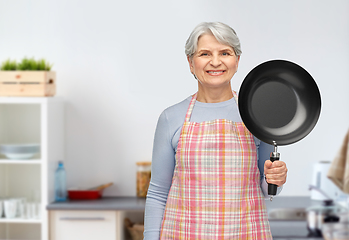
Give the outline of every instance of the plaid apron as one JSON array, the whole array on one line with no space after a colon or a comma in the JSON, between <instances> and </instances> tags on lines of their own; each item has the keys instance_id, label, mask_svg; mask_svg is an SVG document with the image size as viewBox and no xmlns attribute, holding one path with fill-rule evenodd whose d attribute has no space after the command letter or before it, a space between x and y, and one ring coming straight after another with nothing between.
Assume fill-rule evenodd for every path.
<instances>
[{"instance_id":1,"label":"plaid apron","mask_svg":"<svg viewBox=\"0 0 349 240\"><path fill-rule=\"evenodd\" d=\"M242 239L257 240L272 239L267 214L264 197L260 187L260 173L258 167L256 149L253 136L247 129L242 122L234 122L224 119L220 119L198 123L189 121L196 99L196 93L190 103L182 129L177 149L175 170L170 191L168 197L162 224L160 239L166 240L171 239L205 240L212 239ZM237 102L236 92L233 96Z\"/></svg>"}]
</instances>

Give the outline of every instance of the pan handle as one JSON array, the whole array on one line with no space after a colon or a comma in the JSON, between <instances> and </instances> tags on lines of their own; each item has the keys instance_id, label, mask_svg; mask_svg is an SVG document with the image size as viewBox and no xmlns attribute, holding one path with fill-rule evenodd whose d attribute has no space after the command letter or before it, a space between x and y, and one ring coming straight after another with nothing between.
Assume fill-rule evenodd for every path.
<instances>
[{"instance_id":1,"label":"pan handle","mask_svg":"<svg viewBox=\"0 0 349 240\"><path fill-rule=\"evenodd\" d=\"M268 182L268 195L276 195L277 189L277 185L273 184L269 184ZM277 152L271 152L270 159L271 163L272 162L279 160L280 156L281 155Z\"/></svg>"},{"instance_id":2,"label":"pan handle","mask_svg":"<svg viewBox=\"0 0 349 240\"><path fill-rule=\"evenodd\" d=\"M275 141L274 142L274 152L271 152L270 157L270 161L272 162L276 161L280 159L280 153L277 152L277 145ZM269 184L268 182L268 195L270 195L271 196L271 200L272 200L272 196L274 196L276 195L277 191L277 185L273 184Z\"/></svg>"}]
</instances>

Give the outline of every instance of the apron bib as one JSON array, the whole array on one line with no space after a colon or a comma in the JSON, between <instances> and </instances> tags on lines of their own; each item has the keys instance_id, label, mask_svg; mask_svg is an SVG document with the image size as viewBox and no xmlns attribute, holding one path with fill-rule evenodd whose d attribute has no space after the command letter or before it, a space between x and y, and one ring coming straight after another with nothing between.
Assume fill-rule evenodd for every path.
<instances>
[{"instance_id":1,"label":"apron bib","mask_svg":"<svg viewBox=\"0 0 349 240\"><path fill-rule=\"evenodd\" d=\"M201 240L222 239L240 239L257 240L272 239L267 214L264 197L260 187L260 173L258 168L256 148L253 136L247 129L242 122L234 122L224 119L219 119L198 123L189 121L196 99L196 93L190 103L182 129L178 144L176 156L176 163L170 191L168 196L161 229L160 239L164 240L175 239ZM234 92L234 97L237 103L237 97Z\"/></svg>"}]
</instances>

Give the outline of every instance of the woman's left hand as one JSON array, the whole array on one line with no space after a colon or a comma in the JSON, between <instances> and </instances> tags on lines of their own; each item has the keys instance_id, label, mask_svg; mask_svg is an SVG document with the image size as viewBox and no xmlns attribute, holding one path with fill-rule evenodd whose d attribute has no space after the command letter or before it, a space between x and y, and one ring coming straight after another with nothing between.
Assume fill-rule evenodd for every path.
<instances>
[{"instance_id":1,"label":"woman's left hand","mask_svg":"<svg viewBox=\"0 0 349 240\"><path fill-rule=\"evenodd\" d=\"M277 161L271 162L270 160L266 160L264 166L264 175L265 173L267 183L274 184L278 186L279 187L283 185L286 181L288 168L287 170L287 168L285 162L281 161Z\"/></svg>"}]
</instances>

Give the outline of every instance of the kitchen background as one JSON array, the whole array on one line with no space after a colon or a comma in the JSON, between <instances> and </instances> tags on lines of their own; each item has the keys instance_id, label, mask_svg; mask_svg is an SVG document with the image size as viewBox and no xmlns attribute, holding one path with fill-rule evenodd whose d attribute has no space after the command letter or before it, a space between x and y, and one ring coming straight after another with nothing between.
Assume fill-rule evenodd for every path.
<instances>
[{"instance_id":1,"label":"kitchen background","mask_svg":"<svg viewBox=\"0 0 349 240\"><path fill-rule=\"evenodd\" d=\"M349 127L349 2L345 0L304 0L283 1L273 0L257 1L219 0L211 1L195 0L191 1L183 0L170 1L152 0L146 1L78 0L18 0L14 1L0 0L0 62L8 58L20 60L24 57L45 58L54 65L53 70L57 72L57 93L55 97L63 98L65 102L65 163L68 187L90 187L109 182L114 182L113 186L104 191L105 196L134 196L136 192L136 162L151 160L153 137L158 117L165 108L182 100L196 91L198 85L190 73L184 50L185 41L194 27L201 21L221 21L233 27L240 38L243 52L237 74L233 78L233 88L237 91L248 72L259 63L273 59L284 59L294 61L310 72L319 86L323 103L320 118L314 130L300 142L279 148L282 160L286 162L289 169L288 180L282 192L283 196L309 196L308 186L311 182L313 165L320 160L333 160Z\"/></svg>"}]
</instances>

